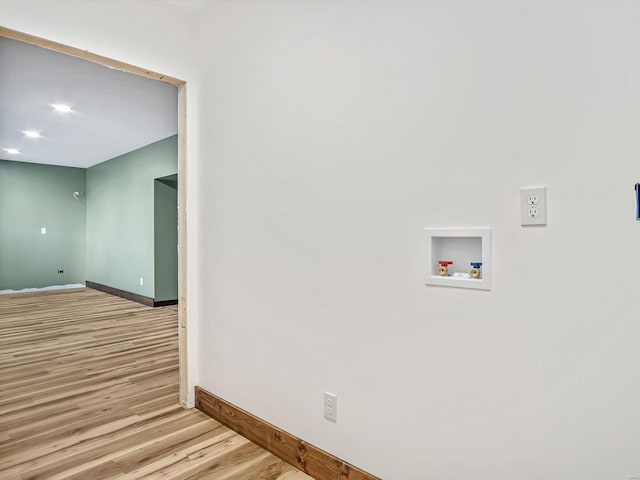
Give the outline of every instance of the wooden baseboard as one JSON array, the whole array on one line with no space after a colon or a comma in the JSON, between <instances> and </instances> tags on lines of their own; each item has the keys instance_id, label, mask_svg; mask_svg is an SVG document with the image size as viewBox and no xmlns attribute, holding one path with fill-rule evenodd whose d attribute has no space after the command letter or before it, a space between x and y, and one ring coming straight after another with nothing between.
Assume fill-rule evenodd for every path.
<instances>
[{"instance_id":1,"label":"wooden baseboard","mask_svg":"<svg viewBox=\"0 0 640 480\"><path fill-rule=\"evenodd\" d=\"M126 291L116 288L93 282L87 280L85 283L86 287L91 288L116 296L152 307L154 306L154 301L152 298Z\"/></svg>"},{"instance_id":2,"label":"wooden baseboard","mask_svg":"<svg viewBox=\"0 0 640 480\"><path fill-rule=\"evenodd\" d=\"M195 407L199 410L223 424L317 480L380 480L379 478L351 465L320 449L278 428L199 387L195 387Z\"/></svg>"},{"instance_id":3,"label":"wooden baseboard","mask_svg":"<svg viewBox=\"0 0 640 480\"><path fill-rule=\"evenodd\" d=\"M156 301L152 298L126 291L116 288L93 282L87 280L85 283L87 288L91 288L116 296L142 304L151 307L159 307L179 304L177 300L170 300Z\"/></svg>"},{"instance_id":4,"label":"wooden baseboard","mask_svg":"<svg viewBox=\"0 0 640 480\"><path fill-rule=\"evenodd\" d=\"M162 307L175 305L179 304L177 299L172 299L174 300L166 300L158 301L154 300L153 306L156 307Z\"/></svg>"}]
</instances>

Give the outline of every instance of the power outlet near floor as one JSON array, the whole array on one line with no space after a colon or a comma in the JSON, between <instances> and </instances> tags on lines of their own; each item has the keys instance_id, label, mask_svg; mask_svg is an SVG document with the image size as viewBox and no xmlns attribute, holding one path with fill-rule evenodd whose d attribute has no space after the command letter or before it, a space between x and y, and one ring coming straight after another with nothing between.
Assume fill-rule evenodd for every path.
<instances>
[{"instance_id":1,"label":"power outlet near floor","mask_svg":"<svg viewBox=\"0 0 640 480\"><path fill-rule=\"evenodd\" d=\"M542 186L540 187L524 187L520 189L521 205L521 226L542 226L547 224L546 187Z\"/></svg>"},{"instance_id":2,"label":"power outlet near floor","mask_svg":"<svg viewBox=\"0 0 640 480\"><path fill-rule=\"evenodd\" d=\"M330 421L337 422L337 396L334 394L328 392L324 392L324 417Z\"/></svg>"}]
</instances>

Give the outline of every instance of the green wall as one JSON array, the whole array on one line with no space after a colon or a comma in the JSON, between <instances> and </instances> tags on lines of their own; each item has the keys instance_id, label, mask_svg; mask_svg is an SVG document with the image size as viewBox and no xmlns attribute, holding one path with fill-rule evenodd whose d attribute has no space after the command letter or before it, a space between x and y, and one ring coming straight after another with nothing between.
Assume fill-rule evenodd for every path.
<instances>
[{"instance_id":1,"label":"green wall","mask_svg":"<svg viewBox=\"0 0 640 480\"><path fill-rule=\"evenodd\" d=\"M178 257L177 252L178 242L177 175L173 176L155 180L154 225L155 223L154 236L155 293L155 301L168 300L178 299Z\"/></svg>"},{"instance_id":2,"label":"green wall","mask_svg":"<svg viewBox=\"0 0 640 480\"><path fill-rule=\"evenodd\" d=\"M85 192L85 169L0 160L0 289L17 289L85 282L85 204L83 199L77 200L71 195L75 191ZM41 234L41 227L48 229L46 235ZM64 269L64 274L57 274L59 269Z\"/></svg>"},{"instance_id":3,"label":"green wall","mask_svg":"<svg viewBox=\"0 0 640 480\"><path fill-rule=\"evenodd\" d=\"M87 205L86 223L87 269L86 280L106 285L149 297L155 298L155 288L154 226L155 179L177 173L177 137L176 135L89 168L86 175ZM142 276L144 282L142 286L139 281Z\"/></svg>"},{"instance_id":4,"label":"green wall","mask_svg":"<svg viewBox=\"0 0 640 480\"><path fill-rule=\"evenodd\" d=\"M88 280L160 300L177 299L177 136L173 136L87 169L62 167L4 160L0 160L0 290L39 287L83 282ZM86 198L77 200L71 195L75 191L86 192ZM47 228L47 235L41 235L41 227ZM63 268L64 274L56 273Z\"/></svg>"}]
</instances>

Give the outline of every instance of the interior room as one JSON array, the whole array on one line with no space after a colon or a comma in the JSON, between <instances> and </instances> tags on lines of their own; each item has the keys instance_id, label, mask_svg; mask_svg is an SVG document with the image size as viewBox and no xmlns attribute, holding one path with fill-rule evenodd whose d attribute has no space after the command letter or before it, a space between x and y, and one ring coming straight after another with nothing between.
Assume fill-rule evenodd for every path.
<instances>
[{"instance_id":1,"label":"interior room","mask_svg":"<svg viewBox=\"0 0 640 480\"><path fill-rule=\"evenodd\" d=\"M2 111L0 141L4 146L0 156L0 292L82 286L87 282L97 288L107 288L151 304L177 302L177 89L171 85L134 75L24 42L0 37L0 62L13 66L0 73Z\"/></svg>"},{"instance_id":2,"label":"interior room","mask_svg":"<svg viewBox=\"0 0 640 480\"><path fill-rule=\"evenodd\" d=\"M640 3L627 1L369 0L93 0L0 0L0 35L29 41L177 86L177 135L163 137L177 153L177 170L153 172L148 195L166 204L177 180L178 264L178 306L151 308L110 296L86 298L92 310L107 303L119 313L115 335L126 336L128 320L139 339L168 335L171 321L178 331L171 339L172 374L142 381L153 392L179 383L179 410L171 410L181 424L179 438L195 449L199 436L223 435L206 421L219 422L280 459L292 469L256 449L248 462L265 467L259 473L247 465L223 472L190 447L181 447L183 465L196 460L182 478L281 478L426 480L640 479L639 395L634 352L640 335L635 306L640 250L640 163L640 94ZM112 234L119 220L97 226L89 214L72 228L87 228L86 257L96 248L93 282L110 285L109 250L92 242L92 227ZM128 251L131 265L145 256L151 268L116 287L154 299L154 240L141 251ZM105 478L135 478L121 450L136 447L126 443L104 464L61 462L58 467L85 473L105 469ZM84 188L89 209L94 178L67 172L69 212L83 207L71 194ZM25 297L0 295L2 317L27 307ZM67 308L51 294L35 316L45 318L49 309L63 319ZM25 409L38 397L14 397L7 391L0 409ZM156 311L165 330L157 335L140 326ZM3 443L25 428L17 419L7 434L0 430L0 469ZM61 266L74 284L77 265L47 265L55 278ZM42 352L56 351L52 342Z\"/></svg>"}]
</instances>

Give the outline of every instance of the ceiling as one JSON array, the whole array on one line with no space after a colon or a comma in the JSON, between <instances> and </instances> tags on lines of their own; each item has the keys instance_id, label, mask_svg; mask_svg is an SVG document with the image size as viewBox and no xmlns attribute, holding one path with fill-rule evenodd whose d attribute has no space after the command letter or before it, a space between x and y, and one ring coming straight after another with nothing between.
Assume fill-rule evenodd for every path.
<instances>
[{"instance_id":1,"label":"ceiling","mask_svg":"<svg viewBox=\"0 0 640 480\"><path fill-rule=\"evenodd\" d=\"M0 159L86 168L139 148L177 133L177 88L173 85L124 72L87 61L0 36ZM52 108L52 104L67 104L73 109L68 113L58 113ZM29 130L40 132L40 139L27 138L23 132ZM19 154L5 153L4 148L19 149Z\"/></svg>"}]
</instances>

